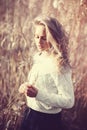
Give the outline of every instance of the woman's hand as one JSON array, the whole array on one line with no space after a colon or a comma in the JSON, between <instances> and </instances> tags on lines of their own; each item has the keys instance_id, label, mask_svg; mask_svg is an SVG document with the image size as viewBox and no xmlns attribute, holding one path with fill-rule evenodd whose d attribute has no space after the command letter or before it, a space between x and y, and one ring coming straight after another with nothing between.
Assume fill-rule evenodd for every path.
<instances>
[{"instance_id":1,"label":"woman's hand","mask_svg":"<svg viewBox=\"0 0 87 130\"><path fill-rule=\"evenodd\" d=\"M26 82L22 84L21 85L19 88L19 93L23 93L22 94L26 92L26 90L29 85L29 84L30 83Z\"/></svg>"},{"instance_id":2,"label":"woman's hand","mask_svg":"<svg viewBox=\"0 0 87 130\"><path fill-rule=\"evenodd\" d=\"M30 97L36 97L36 96L38 92L37 88L36 88L33 86L28 84L30 83L26 82L22 84L19 88L19 91L22 95L23 93Z\"/></svg>"},{"instance_id":3,"label":"woman's hand","mask_svg":"<svg viewBox=\"0 0 87 130\"><path fill-rule=\"evenodd\" d=\"M32 97L36 97L37 93L38 93L38 89L31 85L32 86L28 86L26 90L26 92L27 96Z\"/></svg>"}]
</instances>

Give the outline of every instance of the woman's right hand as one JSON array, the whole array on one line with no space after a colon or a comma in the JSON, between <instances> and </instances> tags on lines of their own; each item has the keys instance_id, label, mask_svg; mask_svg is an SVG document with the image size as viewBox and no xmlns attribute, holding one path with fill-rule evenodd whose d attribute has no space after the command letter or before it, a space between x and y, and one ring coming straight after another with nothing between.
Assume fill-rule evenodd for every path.
<instances>
[{"instance_id":1,"label":"woman's right hand","mask_svg":"<svg viewBox=\"0 0 87 130\"><path fill-rule=\"evenodd\" d=\"M26 90L29 85L29 84L30 83L26 82L22 84L21 84L19 88L19 93L23 93L21 94L26 93Z\"/></svg>"}]
</instances>

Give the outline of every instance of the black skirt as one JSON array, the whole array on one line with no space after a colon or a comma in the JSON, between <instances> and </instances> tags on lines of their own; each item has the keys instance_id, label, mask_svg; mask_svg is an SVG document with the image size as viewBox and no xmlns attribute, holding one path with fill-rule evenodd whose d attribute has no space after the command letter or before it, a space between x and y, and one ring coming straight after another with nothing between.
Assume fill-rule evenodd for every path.
<instances>
[{"instance_id":1,"label":"black skirt","mask_svg":"<svg viewBox=\"0 0 87 130\"><path fill-rule=\"evenodd\" d=\"M61 119L61 112L60 112L56 114L49 114L36 111L28 108L28 110L27 108L24 114L24 117L21 124L21 130L62 130Z\"/></svg>"}]
</instances>

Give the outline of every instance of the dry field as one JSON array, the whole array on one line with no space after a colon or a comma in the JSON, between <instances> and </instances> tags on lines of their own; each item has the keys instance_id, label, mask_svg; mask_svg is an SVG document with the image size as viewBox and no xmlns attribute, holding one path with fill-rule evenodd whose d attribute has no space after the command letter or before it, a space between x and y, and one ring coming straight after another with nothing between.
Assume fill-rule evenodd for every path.
<instances>
[{"instance_id":1,"label":"dry field","mask_svg":"<svg viewBox=\"0 0 87 130\"><path fill-rule=\"evenodd\" d=\"M69 35L69 41L70 39L69 48L70 62L72 67L73 73L73 81L75 93L75 97L76 99L75 104L73 108L68 110L63 110L62 116L63 122L65 126L65 130L87 130L87 1L85 0L47 0L14 0L16 1L8 0L0 0L0 130L19 130L23 112L26 107L26 102L24 96L19 94L18 91L19 85L25 81L26 81L28 73L32 64L32 54L34 54L35 49L33 41L33 39L31 23L34 17L38 15L40 12L45 13L47 13L54 16L62 23Z\"/></svg>"}]
</instances>

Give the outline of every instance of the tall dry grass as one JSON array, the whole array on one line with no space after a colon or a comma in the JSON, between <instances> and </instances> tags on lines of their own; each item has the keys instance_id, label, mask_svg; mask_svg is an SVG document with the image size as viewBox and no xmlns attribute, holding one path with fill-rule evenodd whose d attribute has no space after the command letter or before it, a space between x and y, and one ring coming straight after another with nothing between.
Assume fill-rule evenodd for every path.
<instances>
[{"instance_id":1,"label":"tall dry grass","mask_svg":"<svg viewBox=\"0 0 87 130\"><path fill-rule=\"evenodd\" d=\"M34 53L35 49L33 41L33 37L32 33L31 22L35 16L37 16L40 12L55 16L63 25L69 34L70 42L69 46L70 60L72 66L73 74L73 80L75 91L75 96L76 100L75 105L72 109L68 110L63 110L63 117L62 115L64 126L65 124L66 130L86 130L87 128L87 122L86 124L87 116L86 118L87 112L87 80L86 82L87 76L87 64L86 66L87 60L86 56L87 46L87 4L86 0L76 0L78 1L72 0L73 1L66 0L68 1L62 0L63 1L57 0L36 0L38 1L32 0L17 0L13 1L9 0L0 0L0 130L17 130L20 128L20 124L22 117L23 112L26 107L26 102L24 96L19 94L18 91L20 84L27 80L27 76L32 64L32 54Z\"/></svg>"}]
</instances>

